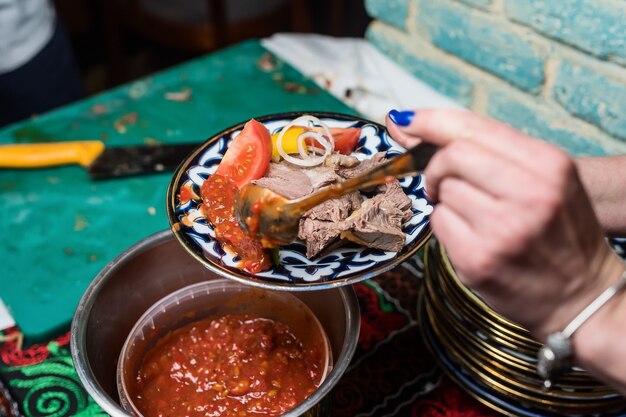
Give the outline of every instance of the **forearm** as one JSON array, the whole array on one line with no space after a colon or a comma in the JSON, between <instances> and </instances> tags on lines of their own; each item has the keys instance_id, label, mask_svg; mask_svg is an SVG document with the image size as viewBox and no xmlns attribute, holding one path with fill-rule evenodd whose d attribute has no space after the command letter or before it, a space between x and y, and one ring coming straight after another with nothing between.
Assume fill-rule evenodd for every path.
<instances>
[{"instance_id":1,"label":"forearm","mask_svg":"<svg viewBox=\"0 0 626 417\"><path fill-rule=\"evenodd\" d=\"M626 155L606 157L586 157L577 159L576 163L582 182L593 204L594 210L607 234L626 235Z\"/></svg>"},{"instance_id":2,"label":"forearm","mask_svg":"<svg viewBox=\"0 0 626 417\"><path fill-rule=\"evenodd\" d=\"M574 333L573 340L576 362L581 366L626 395L626 392L626 339L626 290L617 294L604 306ZM626 268L626 264L614 253L612 258L607 264L604 273L611 274L614 283L620 277Z\"/></svg>"}]
</instances>

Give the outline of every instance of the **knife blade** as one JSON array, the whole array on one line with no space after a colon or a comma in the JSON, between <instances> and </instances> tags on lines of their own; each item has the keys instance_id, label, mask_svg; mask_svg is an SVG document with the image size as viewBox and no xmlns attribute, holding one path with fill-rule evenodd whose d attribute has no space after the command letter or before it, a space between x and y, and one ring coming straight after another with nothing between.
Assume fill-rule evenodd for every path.
<instances>
[{"instance_id":1,"label":"knife blade","mask_svg":"<svg viewBox=\"0 0 626 417\"><path fill-rule=\"evenodd\" d=\"M92 179L102 179L115 178L161 172L174 170L200 143L162 144L130 146L106 147L102 141L67 141L67 142L0 145L0 168L38 168L76 164L86 167L88 173Z\"/></svg>"}]
</instances>

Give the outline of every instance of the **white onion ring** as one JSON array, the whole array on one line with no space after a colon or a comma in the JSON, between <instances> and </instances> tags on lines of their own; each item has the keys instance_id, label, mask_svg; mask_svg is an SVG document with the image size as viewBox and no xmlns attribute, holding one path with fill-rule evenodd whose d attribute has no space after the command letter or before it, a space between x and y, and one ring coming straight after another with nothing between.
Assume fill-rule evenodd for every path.
<instances>
[{"instance_id":1,"label":"white onion ring","mask_svg":"<svg viewBox=\"0 0 626 417\"><path fill-rule=\"evenodd\" d=\"M298 146L301 156L304 149L309 148L313 148L320 149L315 146L306 144L306 139L310 138L316 140L322 147L325 152L333 152L333 147L325 138L320 132L306 131L298 136ZM309 155L308 154L305 150L305 155Z\"/></svg>"},{"instance_id":2,"label":"white onion ring","mask_svg":"<svg viewBox=\"0 0 626 417\"><path fill-rule=\"evenodd\" d=\"M332 153L332 150L327 142L322 142L324 149L321 156L314 156L307 154L305 146L307 138L311 137L319 141L322 137L321 133L311 132L305 132L298 136L298 142L297 142L300 154L301 155L307 155L307 161L316 162L316 165L322 164L324 161L326 156Z\"/></svg>"},{"instance_id":3,"label":"white onion ring","mask_svg":"<svg viewBox=\"0 0 626 417\"><path fill-rule=\"evenodd\" d=\"M322 164L326 156L332 153L334 149L334 140L327 126L317 118L310 115L303 115L293 120L284 127L279 134L276 141L276 146L279 154L287 161L295 165L311 167ZM290 155L283 149L282 142L285 133L291 128L303 121L310 122L319 125L323 130L327 137L320 132L312 130L306 131L299 135L297 139L297 144L299 153L302 158L296 158ZM321 156L313 156L307 153L305 146L305 140L308 136L317 140L324 148L324 154Z\"/></svg>"},{"instance_id":4,"label":"white onion ring","mask_svg":"<svg viewBox=\"0 0 626 417\"><path fill-rule=\"evenodd\" d=\"M304 145L305 145L305 134L308 132L303 132L303 133L299 135L296 139L298 149L299 153L303 160L309 158L309 155Z\"/></svg>"},{"instance_id":5,"label":"white onion ring","mask_svg":"<svg viewBox=\"0 0 626 417\"><path fill-rule=\"evenodd\" d=\"M317 140L318 143L326 150L331 153L334 151L334 139L331 143L321 132L315 131L309 131L299 135L307 138L307 136ZM312 145L307 147L317 148Z\"/></svg>"},{"instance_id":6,"label":"white onion ring","mask_svg":"<svg viewBox=\"0 0 626 417\"><path fill-rule=\"evenodd\" d=\"M312 146L307 146L307 150L315 153L319 155L323 155L324 154L326 150L323 148L316 147Z\"/></svg>"}]
</instances>

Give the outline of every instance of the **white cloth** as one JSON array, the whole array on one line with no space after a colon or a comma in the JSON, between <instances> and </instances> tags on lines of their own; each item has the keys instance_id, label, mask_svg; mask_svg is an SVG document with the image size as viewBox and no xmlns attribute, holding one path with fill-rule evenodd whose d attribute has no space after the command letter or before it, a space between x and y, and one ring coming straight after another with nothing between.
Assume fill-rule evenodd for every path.
<instances>
[{"instance_id":1,"label":"white cloth","mask_svg":"<svg viewBox=\"0 0 626 417\"><path fill-rule=\"evenodd\" d=\"M15 322L13 318L10 314L8 310L2 300L0 298L0 331L6 329L15 325Z\"/></svg>"},{"instance_id":2,"label":"white cloth","mask_svg":"<svg viewBox=\"0 0 626 417\"><path fill-rule=\"evenodd\" d=\"M413 109L429 107L450 108L463 108L460 104L435 90L414 76L384 55L364 39L356 38L337 38L313 34L287 34L281 33L262 40L262 45L283 60L314 80L320 86L369 119L383 124L385 117L390 109Z\"/></svg>"},{"instance_id":3,"label":"white cloth","mask_svg":"<svg viewBox=\"0 0 626 417\"><path fill-rule=\"evenodd\" d=\"M54 32L55 24L55 15L53 7L48 0L0 0L0 74L16 69L29 61L49 42Z\"/></svg>"}]
</instances>

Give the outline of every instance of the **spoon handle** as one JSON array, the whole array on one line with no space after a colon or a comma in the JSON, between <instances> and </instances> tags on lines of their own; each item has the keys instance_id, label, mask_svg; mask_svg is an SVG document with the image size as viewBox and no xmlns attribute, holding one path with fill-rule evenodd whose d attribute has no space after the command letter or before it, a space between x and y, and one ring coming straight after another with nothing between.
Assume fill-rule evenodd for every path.
<instances>
[{"instance_id":1,"label":"spoon handle","mask_svg":"<svg viewBox=\"0 0 626 417\"><path fill-rule=\"evenodd\" d=\"M395 157L369 171L350 179L324 188L315 193L292 202L292 208L299 212L304 212L327 200L339 197L350 192L389 182L389 177L399 177L415 175L424 170L429 161L439 148L435 146L427 143L420 143L410 149L406 152Z\"/></svg>"}]
</instances>

